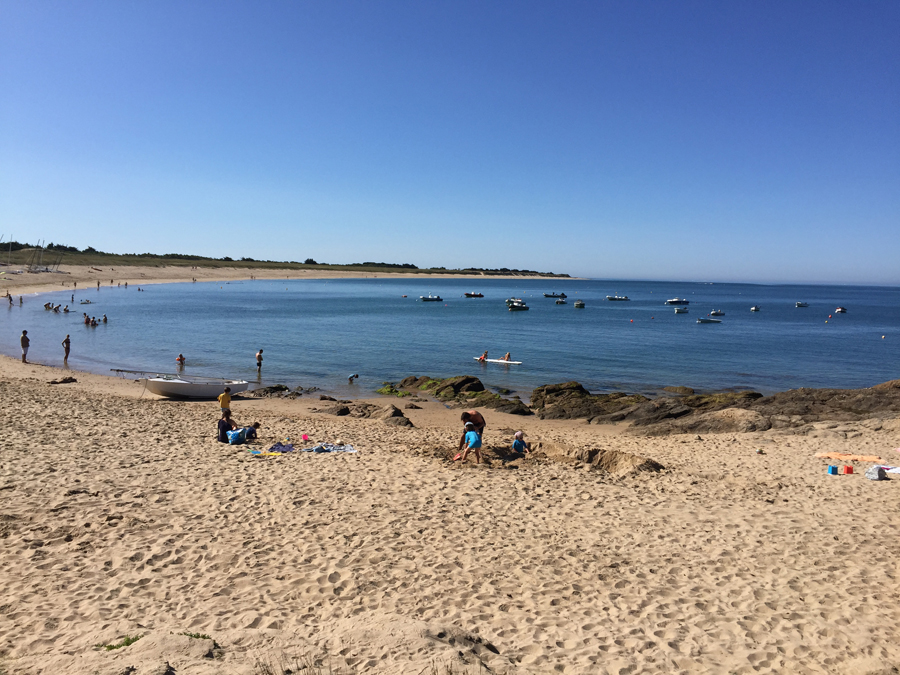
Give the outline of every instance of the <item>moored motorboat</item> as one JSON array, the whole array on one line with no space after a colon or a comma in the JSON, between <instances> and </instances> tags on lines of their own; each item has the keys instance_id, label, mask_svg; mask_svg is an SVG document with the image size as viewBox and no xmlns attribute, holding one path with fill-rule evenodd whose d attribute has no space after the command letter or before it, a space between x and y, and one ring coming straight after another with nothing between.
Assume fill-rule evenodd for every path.
<instances>
[{"instance_id":1,"label":"moored motorboat","mask_svg":"<svg viewBox=\"0 0 900 675\"><path fill-rule=\"evenodd\" d=\"M572 305L576 308L584 308L586 303L582 300L576 300Z\"/></svg>"},{"instance_id":2,"label":"moored motorboat","mask_svg":"<svg viewBox=\"0 0 900 675\"><path fill-rule=\"evenodd\" d=\"M688 308L684 307L676 307L675 306L674 311L676 314L681 313L687 313L689 312Z\"/></svg>"},{"instance_id":3,"label":"moored motorboat","mask_svg":"<svg viewBox=\"0 0 900 675\"><path fill-rule=\"evenodd\" d=\"M512 297L514 298L509 298L505 300L506 305L516 304L516 303L520 304L524 304L525 302L522 298L518 298Z\"/></svg>"},{"instance_id":4,"label":"moored motorboat","mask_svg":"<svg viewBox=\"0 0 900 675\"><path fill-rule=\"evenodd\" d=\"M750 311L753 312L759 312L761 308L760 306L756 305L755 305L751 307Z\"/></svg>"},{"instance_id":5,"label":"moored motorboat","mask_svg":"<svg viewBox=\"0 0 900 675\"><path fill-rule=\"evenodd\" d=\"M555 301L556 306L557 305L566 305L567 303L568 302L564 299L560 298Z\"/></svg>"},{"instance_id":6,"label":"moored motorboat","mask_svg":"<svg viewBox=\"0 0 900 675\"><path fill-rule=\"evenodd\" d=\"M509 311L526 311L530 309L524 302L515 302L511 303L507 303Z\"/></svg>"},{"instance_id":7,"label":"moored motorboat","mask_svg":"<svg viewBox=\"0 0 900 675\"><path fill-rule=\"evenodd\" d=\"M559 294L555 293L544 293L543 296L547 298L562 298L564 299L568 296L564 293Z\"/></svg>"},{"instance_id":8,"label":"moored motorboat","mask_svg":"<svg viewBox=\"0 0 900 675\"><path fill-rule=\"evenodd\" d=\"M629 301L629 298L626 296L618 296L618 294L612 296L607 295L606 298L609 301Z\"/></svg>"},{"instance_id":9,"label":"moored motorboat","mask_svg":"<svg viewBox=\"0 0 900 675\"><path fill-rule=\"evenodd\" d=\"M463 295L468 298L483 298L484 296L482 293L472 292L471 293L467 292Z\"/></svg>"},{"instance_id":10,"label":"moored motorboat","mask_svg":"<svg viewBox=\"0 0 900 675\"><path fill-rule=\"evenodd\" d=\"M443 299L438 295L434 295L430 294L427 296L420 296L420 300L424 302L439 302Z\"/></svg>"},{"instance_id":11,"label":"moored motorboat","mask_svg":"<svg viewBox=\"0 0 900 675\"><path fill-rule=\"evenodd\" d=\"M158 395L171 398L214 398L223 393L225 387L229 387L232 394L244 391L249 387L249 382L242 380L166 374L157 374L151 377L141 378L137 380L144 383L147 390Z\"/></svg>"},{"instance_id":12,"label":"moored motorboat","mask_svg":"<svg viewBox=\"0 0 900 675\"><path fill-rule=\"evenodd\" d=\"M704 317L702 317L697 319L697 323L699 324L716 323L721 323L723 322L719 319L710 318Z\"/></svg>"},{"instance_id":13,"label":"moored motorboat","mask_svg":"<svg viewBox=\"0 0 900 675\"><path fill-rule=\"evenodd\" d=\"M710 316L721 316L726 315L724 311L719 309L715 309L710 312Z\"/></svg>"},{"instance_id":14,"label":"moored motorboat","mask_svg":"<svg viewBox=\"0 0 900 675\"><path fill-rule=\"evenodd\" d=\"M809 307L808 303L800 301L799 301L795 303L795 307L798 308L804 308Z\"/></svg>"},{"instance_id":15,"label":"moored motorboat","mask_svg":"<svg viewBox=\"0 0 900 675\"><path fill-rule=\"evenodd\" d=\"M835 313L847 313L847 309L846 308L841 306L836 308Z\"/></svg>"},{"instance_id":16,"label":"moored motorboat","mask_svg":"<svg viewBox=\"0 0 900 675\"><path fill-rule=\"evenodd\" d=\"M665 304L670 305L686 305L690 304L688 299L673 298L665 301Z\"/></svg>"}]
</instances>

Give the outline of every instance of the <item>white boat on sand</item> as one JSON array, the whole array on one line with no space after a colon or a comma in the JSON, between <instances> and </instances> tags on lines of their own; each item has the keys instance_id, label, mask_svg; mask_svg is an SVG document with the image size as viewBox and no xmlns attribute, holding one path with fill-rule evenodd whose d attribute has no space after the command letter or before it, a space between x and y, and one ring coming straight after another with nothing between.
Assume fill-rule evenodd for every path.
<instances>
[{"instance_id":1,"label":"white boat on sand","mask_svg":"<svg viewBox=\"0 0 900 675\"><path fill-rule=\"evenodd\" d=\"M173 398L200 398L213 399L223 392L225 387L230 387L232 394L248 390L249 382L245 380L197 376L192 376L160 373L154 374L149 372L111 369L120 375L131 374L144 375L136 381L144 383L146 390L161 396Z\"/></svg>"},{"instance_id":2,"label":"white boat on sand","mask_svg":"<svg viewBox=\"0 0 900 675\"><path fill-rule=\"evenodd\" d=\"M209 378L186 376L164 375L159 375L149 378L141 378L149 392L162 396L176 398L215 398L224 391L224 387L230 387L232 394L244 391L249 387L249 382L242 380L231 380L219 378Z\"/></svg>"}]
</instances>

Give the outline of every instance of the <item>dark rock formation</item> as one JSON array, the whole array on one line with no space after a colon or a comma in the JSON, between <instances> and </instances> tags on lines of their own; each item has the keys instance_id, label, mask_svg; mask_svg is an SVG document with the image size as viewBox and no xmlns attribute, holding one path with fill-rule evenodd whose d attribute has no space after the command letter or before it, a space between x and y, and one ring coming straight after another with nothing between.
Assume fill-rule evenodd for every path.
<instances>
[{"instance_id":1,"label":"dark rock formation","mask_svg":"<svg viewBox=\"0 0 900 675\"><path fill-rule=\"evenodd\" d=\"M630 395L620 392L603 395L592 395L578 383L574 381L560 384L546 385L534 389L531 396L531 406L540 419L591 419L616 413L648 401L646 397L639 395Z\"/></svg>"},{"instance_id":2,"label":"dark rock formation","mask_svg":"<svg viewBox=\"0 0 900 675\"><path fill-rule=\"evenodd\" d=\"M664 391L681 395L693 395L694 391L692 388L684 386L668 386L663 388Z\"/></svg>"},{"instance_id":3,"label":"dark rock formation","mask_svg":"<svg viewBox=\"0 0 900 675\"><path fill-rule=\"evenodd\" d=\"M439 380L425 376L420 377L412 376L403 379L398 386L402 390L425 392L431 394L442 402L455 404L461 407L480 407L492 409L503 413L519 415L531 415L532 411L518 397L506 398L487 390L477 377L465 375Z\"/></svg>"}]
</instances>

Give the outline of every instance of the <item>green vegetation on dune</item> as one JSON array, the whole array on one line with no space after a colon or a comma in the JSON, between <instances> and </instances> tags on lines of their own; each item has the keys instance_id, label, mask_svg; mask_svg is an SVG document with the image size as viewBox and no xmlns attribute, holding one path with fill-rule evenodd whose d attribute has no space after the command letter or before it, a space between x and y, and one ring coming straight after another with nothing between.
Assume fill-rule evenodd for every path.
<instances>
[{"instance_id":1,"label":"green vegetation on dune","mask_svg":"<svg viewBox=\"0 0 900 675\"><path fill-rule=\"evenodd\" d=\"M34 246L17 242L1 242L0 247L0 262L9 262L16 265L37 264L48 267L63 265L82 265L100 267L133 266L182 266L212 268L231 268L348 272L443 274L454 275L569 277L568 274L504 268L487 269L477 268L448 269L443 267L431 268L420 268L410 263L367 262L347 264L332 264L318 263L314 258L306 258L303 262L291 261L258 260L250 257L233 258L228 256L216 258L177 253L159 254L144 253L116 254L99 251L90 246L82 250L75 247L50 243L42 251Z\"/></svg>"}]
</instances>

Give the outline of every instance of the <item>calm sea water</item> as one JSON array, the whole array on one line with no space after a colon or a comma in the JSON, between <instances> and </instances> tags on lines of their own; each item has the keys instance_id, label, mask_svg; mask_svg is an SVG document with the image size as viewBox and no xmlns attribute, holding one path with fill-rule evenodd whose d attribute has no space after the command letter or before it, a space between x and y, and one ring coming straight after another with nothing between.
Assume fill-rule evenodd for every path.
<instances>
[{"instance_id":1,"label":"calm sea water","mask_svg":"<svg viewBox=\"0 0 900 675\"><path fill-rule=\"evenodd\" d=\"M576 380L593 391L655 391L667 385L686 385L700 391L747 388L769 393L799 387L864 387L900 377L900 289L879 287L746 285L585 280L374 279L310 280L148 285L142 293L135 287L77 290L70 315L45 312L43 302L70 303L71 290L25 297L24 308L0 306L0 350L18 357L18 337L24 328L32 339L31 361L60 365L63 337L72 334L71 368L106 373L112 368L173 372L179 351L187 357L186 373L257 380L254 353L263 347L265 360L260 383L314 386L344 396L360 395L409 375L478 375L486 385L510 389L526 396L537 385ZM496 358L508 351L523 365L480 364L472 359L486 349ZM663 301L674 296L690 299L690 313L677 315ZM84 327L81 316L83 311L109 316L109 323L96 328ZM523 297L532 309L527 312L508 312L503 301L510 296ZM715 308L725 310L722 324L702 325L695 321ZM566 292L570 304L559 306L541 293ZM421 303L419 295L440 294L444 302ZM605 296L617 293L631 297L630 302L608 302ZM482 291L484 299L465 299L464 291ZM357 384L347 387L348 374L359 372ZM575 298L586 301L585 309L573 308ZM794 308L797 300L809 302L809 308ZM837 306L846 306L847 314L834 314ZM750 313L751 305L761 305L761 312Z\"/></svg>"}]
</instances>

